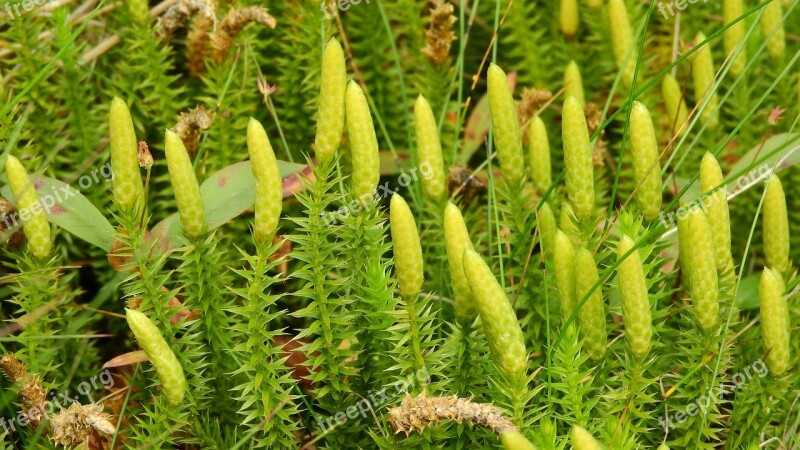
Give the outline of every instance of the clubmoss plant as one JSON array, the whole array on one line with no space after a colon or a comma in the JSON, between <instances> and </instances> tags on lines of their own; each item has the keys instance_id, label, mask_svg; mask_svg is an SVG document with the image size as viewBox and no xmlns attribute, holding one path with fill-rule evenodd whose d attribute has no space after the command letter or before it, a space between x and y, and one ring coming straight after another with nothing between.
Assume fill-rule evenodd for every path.
<instances>
[{"instance_id":1,"label":"clubmoss plant","mask_svg":"<svg viewBox=\"0 0 800 450\"><path fill-rule=\"evenodd\" d=\"M626 5L624 0L609 0L608 5L608 24L611 36L611 44L617 68L621 73L621 80L627 86L633 85L636 63L636 54L633 48L633 31L630 22Z\"/></svg>"},{"instance_id":2,"label":"clubmoss plant","mask_svg":"<svg viewBox=\"0 0 800 450\"><path fill-rule=\"evenodd\" d=\"M352 177L353 192L356 199L364 206L372 202L380 176L379 167L380 163L378 149L378 145L372 118L366 98L361 88L355 81L351 81L347 87L346 100L346 118L348 137L350 141L351 156L353 169Z\"/></svg>"},{"instance_id":3,"label":"clubmoss plant","mask_svg":"<svg viewBox=\"0 0 800 450\"><path fill-rule=\"evenodd\" d=\"M781 181L776 175L772 175L767 182L763 206L763 242L766 264L780 274L786 273L790 266L789 259L789 229L786 199Z\"/></svg>"},{"instance_id":4,"label":"clubmoss plant","mask_svg":"<svg viewBox=\"0 0 800 450\"><path fill-rule=\"evenodd\" d=\"M555 216L549 203L545 202L538 211L537 222L539 229L540 241L544 255L551 259L555 253L555 240L558 229Z\"/></svg>"},{"instance_id":5,"label":"clubmoss plant","mask_svg":"<svg viewBox=\"0 0 800 450\"><path fill-rule=\"evenodd\" d=\"M723 177L721 169L715 157L710 153L706 152L701 162L700 175L701 192L707 196L707 216L712 235L717 270L720 275L733 270L733 261L731 253L731 240L730 217L726 186Z\"/></svg>"},{"instance_id":6,"label":"clubmoss plant","mask_svg":"<svg viewBox=\"0 0 800 450\"><path fill-rule=\"evenodd\" d=\"M581 332L585 349L593 361L598 362L604 358L606 352L607 338L604 301L602 291L599 287L589 294L590 289L600 280L594 257L586 248L580 248L575 258L575 291L577 301L581 301L588 295L578 314Z\"/></svg>"},{"instance_id":7,"label":"clubmoss plant","mask_svg":"<svg viewBox=\"0 0 800 450\"><path fill-rule=\"evenodd\" d=\"M566 182L569 200L572 209L580 222L584 222L592 218L594 211L594 199L595 201L592 152L586 120L583 109L577 99L569 96L564 103L562 115L562 131L564 150L564 162L566 174Z\"/></svg>"},{"instance_id":8,"label":"clubmoss plant","mask_svg":"<svg viewBox=\"0 0 800 450\"><path fill-rule=\"evenodd\" d=\"M537 115L531 119L528 130L528 161L530 169L530 178L536 189L540 195L544 195L552 184L550 146L546 128L542 119Z\"/></svg>"},{"instance_id":9,"label":"clubmoss plant","mask_svg":"<svg viewBox=\"0 0 800 450\"><path fill-rule=\"evenodd\" d=\"M767 43L767 54L774 60L782 60L785 53L786 43L785 32L783 24L783 9L781 2L771 1L764 7L760 22L762 34Z\"/></svg>"},{"instance_id":10,"label":"clubmoss plant","mask_svg":"<svg viewBox=\"0 0 800 450\"><path fill-rule=\"evenodd\" d=\"M111 101L108 120L112 169L114 174L113 187L114 200L120 211L128 212L144 207L144 192L138 160L138 145L129 108L125 102L117 96Z\"/></svg>"},{"instance_id":11,"label":"clubmoss plant","mask_svg":"<svg viewBox=\"0 0 800 450\"><path fill-rule=\"evenodd\" d=\"M694 97L700 111L700 116L703 122L712 129L716 127L719 123L717 110L719 101L717 91L714 87L715 81L715 68L713 56L711 50L710 43L706 43L691 56L694 91ZM702 42L706 40L706 35L701 32L695 38L694 45L700 46Z\"/></svg>"},{"instance_id":12,"label":"clubmoss plant","mask_svg":"<svg viewBox=\"0 0 800 450\"><path fill-rule=\"evenodd\" d=\"M768 368L775 377L780 376L791 367L789 328L789 314L786 301L783 296L784 283L779 272L767 267L762 272L759 289L761 320L761 333L763 341L763 350Z\"/></svg>"},{"instance_id":13,"label":"clubmoss plant","mask_svg":"<svg viewBox=\"0 0 800 450\"><path fill-rule=\"evenodd\" d=\"M683 247L689 252L685 260L689 265L689 276L691 280L691 295L696 318L701 328L707 333L713 333L718 323L719 309L719 286L712 233L706 216L699 206L695 206L689 211L688 226L688 233L692 239Z\"/></svg>"},{"instance_id":14,"label":"clubmoss plant","mask_svg":"<svg viewBox=\"0 0 800 450\"><path fill-rule=\"evenodd\" d=\"M536 447L519 431L510 430L502 433L501 436L501 441L505 450L536 450Z\"/></svg>"},{"instance_id":15,"label":"clubmoss plant","mask_svg":"<svg viewBox=\"0 0 800 450\"><path fill-rule=\"evenodd\" d=\"M576 304L576 289L575 258L576 252L571 240L564 232L559 229L556 232L554 243L555 276L557 285L561 319L565 322L569 319Z\"/></svg>"},{"instance_id":16,"label":"clubmoss plant","mask_svg":"<svg viewBox=\"0 0 800 450\"><path fill-rule=\"evenodd\" d=\"M524 176L524 162L519 121L518 120L516 107L505 72L498 66L493 64L489 66L487 78L489 102L496 150L503 176L510 184L519 183Z\"/></svg>"},{"instance_id":17,"label":"clubmoss plant","mask_svg":"<svg viewBox=\"0 0 800 450\"><path fill-rule=\"evenodd\" d=\"M319 109L317 119L317 129L315 141L315 152L320 164L329 164L333 159L336 152L340 145L345 125L345 99L347 88L345 61L343 51L339 42L335 38L331 38L326 45L323 55L320 82Z\"/></svg>"},{"instance_id":18,"label":"clubmoss plant","mask_svg":"<svg viewBox=\"0 0 800 450\"><path fill-rule=\"evenodd\" d=\"M468 249L464 251L464 270L476 301L482 324L496 364L509 378L518 379L523 379L527 364L527 354L520 327L515 314L502 288L495 278L488 266L476 252Z\"/></svg>"},{"instance_id":19,"label":"clubmoss plant","mask_svg":"<svg viewBox=\"0 0 800 450\"><path fill-rule=\"evenodd\" d=\"M638 250L634 249L634 242L628 235L622 235L617 246L617 279L622 307L626 339L631 353L637 358L641 359L646 357L650 350L653 331L648 290L640 256Z\"/></svg>"},{"instance_id":20,"label":"clubmoss plant","mask_svg":"<svg viewBox=\"0 0 800 450\"><path fill-rule=\"evenodd\" d=\"M190 159L183 142L177 134L167 129L165 136L165 152L171 180L182 226L184 233L190 238L199 238L206 230L204 206L198 182Z\"/></svg>"},{"instance_id":21,"label":"clubmoss plant","mask_svg":"<svg viewBox=\"0 0 800 450\"><path fill-rule=\"evenodd\" d=\"M662 95L664 99L667 113L667 117L669 121L669 128L674 135L680 136L685 132L684 125L688 121L689 111L681 88L676 78L671 74L665 74L662 80Z\"/></svg>"},{"instance_id":22,"label":"clubmoss plant","mask_svg":"<svg viewBox=\"0 0 800 450\"><path fill-rule=\"evenodd\" d=\"M23 223L23 227L28 243L28 248L33 256L42 260L48 258L52 248L50 232L50 226L47 219L47 213L37 194L33 183L24 167L16 157L8 155L5 166L5 172L15 199L19 218Z\"/></svg>"},{"instance_id":23,"label":"clubmoss plant","mask_svg":"<svg viewBox=\"0 0 800 450\"><path fill-rule=\"evenodd\" d=\"M630 121L630 135L632 147L631 151L635 177L637 186L635 196L637 204L643 215L649 221L655 220L659 216L662 202L662 190L661 169L659 158L658 144L652 120L648 110L641 102L633 102Z\"/></svg>"},{"instance_id":24,"label":"clubmoss plant","mask_svg":"<svg viewBox=\"0 0 800 450\"><path fill-rule=\"evenodd\" d=\"M182 366L158 329L146 315L136 310L126 309L126 319L131 330L158 374L163 393L169 403L175 405L179 404L184 400L186 389L186 380Z\"/></svg>"},{"instance_id":25,"label":"clubmoss plant","mask_svg":"<svg viewBox=\"0 0 800 450\"><path fill-rule=\"evenodd\" d=\"M570 438L573 449L578 450L602 450L602 448L598 441L585 429L577 425L572 427Z\"/></svg>"},{"instance_id":26,"label":"clubmoss plant","mask_svg":"<svg viewBox=\"0 0 800 450\"><path fill-rule=\"evenodd\" d=\"M466 249L474 250L464 219L458 207L452 203L447 203L444 214L444 230L447 255L454 297L454 302L456 314L459 319L469 322L473 321L477 315L475 302L463 265L463 255Z\"/></svg>"},{"instance_id":27,"label":"clubmoss plant","mask_svg":"<svg viewBox=\"0 0 800 450\"><path fill-rule=\"evenodd\" d=\"M394 194L391 200L390 213L391 231L399 291L405 298L412 298L419 295L423 282L423 268L422 251L415 221L412 213L406 202L401 196Z\"/></svg>"},{"instance_id":28,"label":"clubmoss plant","mask_svg":"<svg viewBox=\"0 0 800 450\"><path fill-rule=\"evenodd\" d=\"M262 125L256 120L251 118L248 124L247 137L249 154L255 181L255 219L253 231L256 241L270 243L275 235L282 210L283 190L280 172L270 141Z\"/></svg>"},{"instance_id":29,"label":"clubmoss plant","mask_svg":"<svg viewBox=\"0 0 800 450\"><path fill-rule=\"evenodd\" d=\"M579 66L573 59L566 66L564 74L564 94L566 98L571 96L577 99L582 106L585 107L585 99L583 82Z\"/></svg>"},{"instance_id":30,"label":"clubmoss plant","mask_svg":"<svg viewBox=\"0 0 800 450\"><path fill-rule=\"evenodd\" d=\"M739 50L739 54L731 63L730 71L733 76L737 76L741 75L747 62L747 54L745 46L743 44L746 33L745 20L740 20L728 28L724 33L723 38L725 53L730 54ZM726 24L732 23L745 12L743 0L724 0L723 5L723 19Z\"/></svg>"},{"instance_id":31,"label":"clubmoss plant","mask_svg":"<svg viewBox=\"0 0 800 450\"><path fill-rule=\"evenodd\" d=\"M578 31L580 23L580 17L578 1L576 0L560 0L559 19L561 31L566 37L573 37Z\"/></svg>"},{"instance_id":32,"label":"clubmoss plant","mask_svg":"<svg viewBox=\"0 0 800 450\"><path fill-rule=\"evenodd\" d=\"M441 201L447 194L442 148L437 125L430 104L421 94L417 99L414 107L415 127L419 167L428 167L431 175L422 179L422 187L425 196L435 202Z\"/></svg>"},{"instance_id":33,"label":"clubmoss plant","mask_svg":"<svg viewBox=\"0 0 800 450\"><path fill-rule=\"evenodd\" d=\"M503 388L509 400L513 421L519 427L526 421L526 404L529 400L527 367L528 363L528 356L522 332L515 313L502 287L497 281L491 270L477 253L468 249L464 253L464 270L475 298L482 326L494 363L503 377Z\"/></svg>"}]
</instances>

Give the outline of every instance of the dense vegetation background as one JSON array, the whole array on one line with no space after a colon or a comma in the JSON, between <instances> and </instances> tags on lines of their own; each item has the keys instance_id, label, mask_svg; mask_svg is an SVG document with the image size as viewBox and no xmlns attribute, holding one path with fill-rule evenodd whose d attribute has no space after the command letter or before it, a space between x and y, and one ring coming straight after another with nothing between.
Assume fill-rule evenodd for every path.
<instances>
[{"instance_id":1,"label":"dense vegetation background","mask_svg":"<svg viewBox=\"0 0 800 450\"><path fill-rule=\"evenodd\" d=\"M440 424L410 435L392 433L387 410L400 404L400 394L334 429L325 421L365 398L426 371L408 393L469 398L501 407L539 448L564 448L571 425L583 425L610 448L654 448L664 441L676 448L735 448L766 443L762 448L798 448L797 370L755 378L741 391L721 395L715 406L666 433L659 422L765 356L759 332L759 280L765 263L761 219L764 184L752 174L778 165L789 213L790 261L800 257L800 175L796 128L800 110L800 13L794 0L747 1L734 22L745 25L743 68L734 76L724 37L723 1L695 2L674 16L659 2L626 0L638 77L631 87L615 62L607 4L581 0L579 27L573 37L564 34L557 0L368 0L333 3L291 0L268 2L54 0L31 8L0 5L0 167L13 154L31 174L71 183L117 230L117 244L133 248L150 238L114 205L107 165L110 161L108 116L115 95L129 104L138 140L145 141L155 162L147 172L149 229L158 237L156 225L175 214L177 206L164 154L166 128L182 135L199 181L248 158L248 124L251 117L263 124L285 176L284 187L282 246L267 250L251 239L252 208L223 224L205 239L161 254L135 253L133 260L109 258L110 242L89 244L67 227L55 226L52 260L34 261L19 230L3 226L0 354L16 354L51 392L78 396L83 404L102 401L119 432L107 438L95 430L89 446L239 448L253 445L273 448L476 447L501 445L491 431L455 423ZM365 90L380 148L381 179L407 199L419 227L425 263L424 294L411 300L395 294L388 217L389 195L376 209L325 227L311 219L349 202L350 151L346 137L329 184L303 181L313 170L289 164L313 161L323 49L332 36L343 44L348 75ZM709 338L695 325L677 264L677 234L670 219L641 222L631 197L637 184L630 159L629 106L634 98L648 107L655 125L663 171L665 214L699 195L696 182L703 154L714 153L730 185L748 184L730 203L734 271L720 287L725 326ZM565 200L561 125L565 69L574 60L582 75L589 131L597 140L592 148L598 225L581 244L593 250L608 314L608 352L603 361L591 362L574 327L560 325L552 255L543 255L536 212L547 201L560 216ZM443 204L426 200L421 182L400 183L400 175L419 167L413 107L419 94L428 99L438 123L451 198L464 214L474 244L503 285L521 323L529 356L525 395L501 382L479 324L463 325L456 316L442 228ZM492 61L504 69L513 88L525 140L529 119L538 115L546 124L552 156L553 190L527 189L524 195L496 186L504 176L494 160L485 74ZM99 378L105 362L138 349L123 315L133 300L150 306L174 297L189 309L204 310L202 331L161 324L177 336L190 387L211 383L182 409L165 403L147 362L124 361ZM642 362L626 352L614 264L620 229L641 244L656 331L651 355ZM694 80L697 64L687 55L701 33L708 37L716 73L716 126L694 113L681 134L665 110L662 76L673 74L691 111L702 101ZM52 433L44 426L7 433L0 447L53 448ZM2 381L0 417L14 418L21 407L17 389ZM783 35L763 26L765 3L781 3ZM187 336L216 329L228 346L187 346ZM789 295L794 362L799 354L798 295ZM255 354L248 341L256 334L267 349L249 365L241 362ZM330 296L330 336L318 329ZM326 300L313 292L320 261ZM261 292L247 291L255 276L264 278ZM787 270L785 292L794 293L795 275ZM94 379L101 385L78 395L81 384Z\"/></svg>"}]
</instances>

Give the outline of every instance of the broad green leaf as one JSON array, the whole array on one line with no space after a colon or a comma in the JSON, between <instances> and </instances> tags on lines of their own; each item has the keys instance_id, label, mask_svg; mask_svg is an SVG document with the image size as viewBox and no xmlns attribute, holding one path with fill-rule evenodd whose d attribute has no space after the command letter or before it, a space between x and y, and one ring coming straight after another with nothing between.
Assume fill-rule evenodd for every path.
<instances>
[{"instance_id":1,"label":"broad green leaf","mask_svg":"<svg viewBox=\"0 0 800 450\"><path fill-rule=\"evenodd\" d=\"M250 161L244 161L225 168L213 174L201 184L200 189L209 230L213 230L229 222L253 206L255 201L255 181L252 171ZM177 213L169 216L153 227L151 235L152 239L156 240L161 251L165 251L177 247L184 239ZM293 194L298 185L295 174L309 167L303 164L278 161L281 175L284 179L284 198Z\"/></svg>"},{"instance_id":2,"label":"broad green leaf","mask_svg":"<svg viewBox=\"0 0 800 450\"><path fill-rule=\"evenodd\" d=\"M800 133L786 133L773 136L766 141L747 152L731 169L726 178L729 184L729 191L737 190L747 184L748 181L752 181L765 174L773 167L780 158L781 164L777 167L776 172L800 163Z\"/></svg>"},{"instance_id":3,"label":"broad green leaf","mask_svg":"<svg viewBox=\"0 0 800 450\"><path fill-rule=\"evenodd\" d=\"M87 199L80 193L65 183L48 177L32 176L33 183L41 203L48 212L47 216L49 221L81 239L102 249L106 252L110 251L115 232L113 227L101 212ZM13 198L10 189L7 185L0 192L7 198Z\"/></svg>"},{"instance_id":4,"label":"broad green leaf","mask_svg":"<svg viewBox=\"0 0 800 450\"><path fill-rule=\"evenodd\" d=\"M753 310L758 309L760 305L759 298L760 273L754 273L746 276L742 278L737 289L736 298L737 307L741 310Z\"/></svg>"}]
</instances>

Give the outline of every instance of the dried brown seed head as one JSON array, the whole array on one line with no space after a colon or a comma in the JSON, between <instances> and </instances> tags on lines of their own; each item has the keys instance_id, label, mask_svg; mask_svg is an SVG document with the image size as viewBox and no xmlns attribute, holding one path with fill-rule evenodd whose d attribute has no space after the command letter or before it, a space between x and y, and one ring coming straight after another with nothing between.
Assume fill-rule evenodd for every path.
<instances>
[{"instance_id":1,"label":"dried brown seed head","mask_svg":"<svg viewBox=\"0 0 800 450\"><path fill-rule=\"evenodd\" d=\"M498 435L509 430L518 431L517 427L506 417L500 409L491 404L475 403L470 400L456 397L428 397L423 394L415 397L406 396L400 406L389 410L389 420L396 434L403 433L407 435L414 431L420 432L427 427L446 420L453 420L460 423L465 420L475 426L480 426L488 428Z\"/></svg>"},{"instance_id":2,"label":"dried brown seed head","mask_svg":"<svg viewBox=\"0 0 800 450\"><path fill-rule=\"evenodd\" d=\"M431 62L436 65L442 65L448 58L452 43L456 38L453 32L453 26L456 20L453 5L443 0L431 0L430 19L425 31L426 45L422 50Z\"/></svg>"},{"instance_id":3,"label":"dried brown seed head","mask_svg":"<svg viewBox=\"0 0 800 450\"><path fill-rule=\"evenodd\" d=\"M63 409L51 419L50 424L52 431L52 440L58 445L66 447L70 447L77 443L83 442L87 440L94 430L106 435L113 435L116 431L116 427L110 422L111 416L103 412L103 407L99 404L82 405L76 402L67 409Z\"/></svg>"},{"instance_id":4,"label":"dried brown seed head","mask_svg":"<svg viewBox=\"0 0 800 450\"><path fill-rule=\"evenodd\" d=\"M215 10L213 0L179 0L176 4L171 7L161 16L156 25L156 36L165 41L170 39L175 32L186 24L193 16L198 15L211 21L215 21Z\"/></svg>"},{"instance_id":5,"label":"dried brown seed head","mask_svg":"<svg viewBox=\"0 0 800 450\"><path fill-rule=\"evenodd\" d=\"M178 122L173 129L179 136L183 142L189 155L195 155L198 149L200 140L200 133L207 130L211 127L213 120L213 114L200 107L191 110L187 113L181 113Z\"/></svg>"},{"instance_id":6,"label":"dried brown seed head","mask_svg":"<svg viewBox=\"0 0 800 450\"><path fill-rule=\"evenodd\" d=\"M521 94L521 98L517 103L518 118L521 125L527 124L533 116L537 114L546 104L552 100L553 95L549 90L545 89L531 88L533 89L525 88Z\"/></svg>"},{"instance_id":7,"label":"dried brown seed head","mask_svg":"<svg viewBox=\"0 0 800 450\"><path fill-rule=\"evenodd\" d=\"M147 142L142 140L138 144L138 151L137 155L138 163L141 168L150 169L154 162L153 158L148 146Z\"/></svg>"},{"instance_id":8,"label":"dried brown seed head","mask_svg":"<svg viewBox=\"0 0 800 450\"><path fill-rule=\"evenodd\" d=\"M193 76L198 77L205 72L205 63L212 30L214 22L207 17L199 16L195 16L193 20L189 31L187 35L187 64L189 72Z\"/></svg>"},{"instance_id":9,"label":"dried brown seed head","mask_svg":"<svg viewBox=\"0 0 800 450\"><path fill-rule=\"evenodd\" d=\"M224 61L233 42L247 24L256 23L269 27L273 30L276 26L276 21L268 12L266 8L255 6L251 6L236 10L232 9L218 26L217 31L212 37L212 46L215 60L218 62Z\"/></svg>"}]
</instances>

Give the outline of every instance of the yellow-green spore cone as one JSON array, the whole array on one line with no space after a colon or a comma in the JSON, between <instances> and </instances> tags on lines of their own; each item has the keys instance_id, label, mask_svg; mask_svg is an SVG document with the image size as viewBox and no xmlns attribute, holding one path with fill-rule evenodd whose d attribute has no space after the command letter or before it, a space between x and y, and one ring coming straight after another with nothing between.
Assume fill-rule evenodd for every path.
<instances>
[{"instance_id":1,"label":"yellow-green spore cone","mask_svg":"<svg viewBox=\"0 0 800 450\"><path fill-rule=\"evenodd\" d=\"M733 268L731 249L730 217L727 193L721 169L715 157L707 151L701 162L700 175L701 192L707 200L703 200L706 206L708 220L712 235L717 269L720 274L728 271Z\"/></svg>"},{"instance_id":2,"label":"yellow-green spore cone","mask_svg":"<svg viewBox=\"0 0 800 450\"><path fill-rule=\"evenodd\" d=\"M495 147L501 170L504 179L511 183L519 182L524 177L524 159L521 139L520 126L518 120L516 105L505 73L498 65L491 64L488 70L488 94Z\"/></svg>"},{"instance_id":3,"label":"yellow-green spore cone","mask_svg":"<svg viewBox=\"0 0 800 450\"><path fill-rule=\"evenodd\" d=\"M464 254L464 270L475 298L482 325L494 362L507 377L516 380L522 380L525 376L527 361L527 352L523 338L523 334L515 313L503 289L494 276L491 270L476 252L468 249Z\"/></svg>"},{"instance_id":4,"label":"yellow-green spore cone","mask_svg":"<svg viewBox=\"0 0 800 450\"><path fill-rule=\"evenodd\" d=\"M725 24L729 24L734 23L723 33L724 48L726 54L731 54L736 51L745 38L746 34L745 20L740 20L735 23L736 19L743 15L745 11L743 0L723 0L723 19ZM730 73L736 77L742 73L746 65L747 59L745 46L741 46L738 57L737 56L731 64Z\"/></svg>"},{"instance_id":5,"label":"yellow-green spore cone","mask_svg":"<svg viewBox=\"0 0 800 450\"><path fill-rule=\"evenodd\" d=\"M528 150L530 173L531 180L537 191L541 195L545 194L552 184L550 144L545 125L541 118L537 115L532 118L529 124L528 133Z\"/></svg>"},{"instance_id":6,"label":"yellow-green spore cone","mask_svg":"<svg viewBox=\"0 0 800 450\"><path fill-rule=\"evenodd\" d=\"M191 238L196 238L202 235L206 228L204 207L199 186L191 161L181 138L174 132L167 130L165 137L165 150L168 168L183 230L186 235Z\"/></svg>"},{"instance_id":7,"label":"yellow-green spore cone","mask_svg":"<svg viewBox=\"0 0 800 450\"><path fill-rule=\"evenodd\" d=\"M186 389L186 380L182 366L168 344L164 339L159 330L147 316L137 310L126 309L126 318L129 326L141 348L145 353L155 369L162 387L163 393L170 404L177 405L183 401Z\"/></svg>"},{"instance_id":8,"label":"yellow-green spore cone","mask_svg":"<svg viewBox=\"0 0 800 450\"><path fill-rule=\"evenodd\" d=\"M573 60L567 64L564 75L564 93L565 97L571 96L576 98L582 106L585 106L585 99L584 90L581 72L576 62Z\"/></svg>"},{"instance_id":9,"label":"yellow-green spore cone","mask_svg":"<svg viewBox=\"0 0 800 450\"><path fill-rule=\"evenodd\" d=\"M714 86L715 82L715 69L713 57L711 50L710 42L702 45L691 57L695 100L699 108L709 99L704 109L700 113L701 120L711 128L717 127L718 122L718 96ZM699 45L707 39L703 33L699 33L695 39L695 44Z\"/></svg>"},{"instance_id":10,"label":"yellow-green spore cone","mask_svg":"<svg viewBox=\"0 0 800 450\"><path fill-rule=\"evenodd\" d=\"M504 431L501 435L501 440L504 450L536 450L536 447L521 433L518 431L510 430L508 431Z\"/></svg>"},{"instance_id":11,"label":"yellow-green spore cone","mask_svg":"<svg viewBox=\"0 0 800 450\"><path fill-rule=\"evenodd\" d=\"M361 88L355 81L351 81L347 87L346 102L346 121L351 153L353 173L352 178L353 193L358 201L365 206L371 203L380 178L380 165L378 144L372 118L366 98Z\"/></svg>"},{"instance_id":12,"label":"yellow-green spore cone","mask_svg":"<svg viewBox=\"0 0 800 450\"><path fill-rule=\"evenodd\" d=\"M761 28L764 39L768 40L767 45L767 52L770 57L775 60L782 60L785 53L786 42L785 31L782 23L783 15L783 8L779 0L775 0L770 2L764 9L761 18Z\"/></svg>"},{"instance_id":13,"label":"yellow-green spore cone","mask_svg":"<svg viewBox=\"0 0 800 450\"><path fill-rule=\"evenodd\" d=\"M776 175L772 175L768 181L763 206L763 244L767 266L782 274L786 273L790 266L789 255L790 247L788 217L785 194L780 180Z\"/></svg>"},{"instance_id":14,"label":"yellow-green spore cone","mask_svg":"<svg viewBox=\"0 0 800 450\"><path fill-rule=\"evenodd\" d=\"M447 194L445 171L440 138L438 128L430 104L421 94L417 99L414 110L415 128L417 143L417 154L419 166L423 169L422 173L427 175L421 177L423 192L427 198L437 201L442 200Z\"/></svg>"},{"instance_id":15,"label":"yellow-green spore cone","mask_svg":"<svg viewBox=\"0 0 800 450\"><path fill-rule=\"evenodd\" d=\"M617 276L623 313L624 328L629 349L634 356L641 359L646 357L651 347L652 329L652 323L648 291L641 259L638 250L634 250L628 257L624 256L634 248L634 242L628 235L622 235L618 244L617 257L619 264L617 268Z\"/></svg>"},{"instance_id":16,"label":"yellow-green spore cone","mask_svg":"<svg viewBox=\"0 0 800 450\"><path fill-rule=\"evenodd\" d=\"M689 111L684 98L682 90L676 78L670 74L666 74L663 78L662 83L662 95L664 99L667 115L672 133L681 136L685 131L684 124L688 121Z\"/></svg>"},{"instance_id":17,"label":"yellow-green spore cone","mask_svg":"<svg viewBox=\"0 0 800 450\"><path fill-rule=\"evenodd\" d=\"M690 210L688 220L688 233L691 237L689 242L683 246L688 252L688 261L691 284L691 296L697 322L706 333L712 333L717 326L719 313L719 289L712 235L706 216L698 205Z\"/></svg>"},{"instance_id":18,"label":"yellow-green spore cone","mask_svg":"<svg viewBox=\"0 0 800 450\"><path fill-rule=\"evenodd\" d=\"M446 250L454 297L456 315L461 319L468 322L473 321L477 315L475 301L463 268L463 255L466 249L474 250L474 248L461 212L457 206L448 202L444 214L444 229Z\"/></svg>"},{"instance_id":19,"label":"yellow-green spore cone","mask_svg":"<svg viewBox=\"0 0 800 450\"><path fill-rule=\"evenodd\" d=\"M561 30L564 35L568 37L574 36L578 30L580 21L578 0L560 0L559 21Z\"/></svg>"},{"instance_id":20,"label":"yellow-green spore cone","mask_svg":"<svg viewBox=\"0 0 800 450\"><path fill-rule=\"evenodd\" d=\"M5 166L5 171L16 205L17 212L14 216L23 223L23 229L28 242L28 248L35 257L45 259L51 251L51 243L50 228L44 208L26 171L18 159L8 154Z\"/></svg>"},{"instance_id":21,"label":"yellow-green spore cone","mask_svg":"<svg viewBox=\"0 0 800 450\"><path fill-rule=\"evenodd\" d=\"M621 71L621 80L627 86L632 86L634 77L636 62L636 53L633 48L633 32L630 23L626 6L624 0L609 0L608 5L608 17L613 51L617 69Z\"/></svg>"},{"instance_id":22,"label":"yellow-green spore cone","mask_svg":"<svg viewBox=\"0 0 800 450\"><path fill-rule=\"evenodd\" d=\"M577 219L582 222L589 220L594 212L594 203L595 199L592 150L590 143L589 134L583 108L578 100L573 97L568 97L564 103L562 115L562 131L567 190L570 204Z\"/></svg>"},{"instance_id":23,"label":"yellow-green spore cone","mask_svg":"<svg viewBox=\"0 0 800 450\"><path fill-rule=\"evenodd\" d=\"M553 211L548 202L545 202L538 211L537 218L538 230L540 237L540 241L544 252L547 257L552 257L555 252L555 240L558 229L557 222Z\"/></svg>"},{"instance_id":24,"label":"yellow-green spore cone","mask_svg":"<svg viewBox=\"0 0 800 450\"><path fill-rule=\"evenodd\" d=\"M606 352L607 336L604 304L601 287L599 285L589 296L581 308L578 315L581 333L584 339L584 347L592 360L596 362L602 360ZM586 297L592 287L598 282L599 278L596 263L592 254L586 248L580 248L575 258L576 302L579 302Z\"/></svg>"},{"instance_id":25,"label":"yellow-green spore cone","mask_svg":"<svg viewBox=\"0 0 800 450\"><path fill-rule=\"evenodd\" d=\"M570 435L570 441L574 450L602 450L603 448L595 438L585 429L579 426L573 426Z\"/></svg>"},{"instance_id":26,"label":"yellow-green spore cone","mask_svg":"<svg viewBox=\"0 0 800 450\"><path fill-rule=\"evenodd\" d=\"M405 200L399 194L393 194L390 204L390 220L392 241L399 292L406 298L416 297L420 292L424 280L423 271L423 259L421 245L414 217Z\"/></svg>"},{"instance_id":27,"label":"yellow-green spore cone","mask_svg":"<svg viewBox=\"0 0 800 450\"><path fill-rule=\"evenodd\" d=\"M761 276L759 291L761 319L761 333L763 341L763 350L766 355L766 364L772 374L778 376L786 372L791 365L790 354L789 313L787 303L783 296L784 284L780 274L769 268L765 268Z\"/></svg>"},{"instance_id":28,"label":"yellow-green spore cone","mask_svg":"<svg viewBox=\"0 0 800 450\"><path fill-rule=\"evenodd\" d=\"M661 169L659 158L658 144L652 120L648 110L641 102L633 102L630 120L630 135L632 147L631 151L636 184L636 192L635 197L637 204L645 219L651 221L656 219L661 211L662 199L662 186Z\"/></svg>"},{"instance_id":29,"label":"yellow-green spore cone","mask_svg":"<svg viewBox=\"0 0 800 450\"><path fill-rule=\"evenodd\" d=\"M345 60L341 45L335 38L331 38L326 45L323 55L320 82L320 92L315 141L315 152L319 164L327 164L332 160L341 142L345 125L345 97L347 86Z\"/></svg>"},{"instance_id":30,"label":"yellow-green spore cone","mask_svg":"<svg viewBox=\"0 0 800 450\"><path fill-rule=\"evenodd\" d=\"M111 164L114 175L112 182L112 188L116 205L122 211L131 212L135 207L140 208L144 206L144 191L138 159L138 145L130 112L126 103L116 96L111 103L109 114L109 127Z\"/></svg>"},{"instance_id":31,"label":"yellow-green spore cone","mask_svg":"<svg viewBox=\"0 0 800 450\"><path fill-rule=\"evenodd\" d=\"M557 229L554 241L554 255L556 282L562 320L564 323L568 320L574 309L576 303L575 260L575 256L576 252L571 240L563 231Z\"/></svg>"},{"instance_id":32,"label":"yellow-green spore cone","mask_svg":"<svg viewBox=\"0 0 800 450\"><path fill-rule=\"evenodd\" d=\"M282 211L283 191L281 173L274 152L266 132L260 122L251 118L248 124L247 137L248 150L255 180L255 219L253 231L256 239L260 243L271 242L276 233Z\"/></svg>"}]
</instances>

